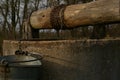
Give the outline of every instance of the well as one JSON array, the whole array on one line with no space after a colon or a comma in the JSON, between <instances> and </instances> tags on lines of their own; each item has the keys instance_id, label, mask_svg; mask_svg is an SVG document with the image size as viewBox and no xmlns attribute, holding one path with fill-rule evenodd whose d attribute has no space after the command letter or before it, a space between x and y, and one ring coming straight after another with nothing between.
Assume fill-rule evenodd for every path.
<instances>
[{"instance_id":1,"label":"well","mask_svg":"<svg viewBox=\"0 0 120 80\"><path fill-rule=\"evenodd\" d=\"M88 39L86 40L67 40L41 41L22 41L21 44L22 44L21 48L24 50L26 50L32 52L40 53L46 55L48 55L47 56L43 58L43 80L120 80L120 75L119 77L120 71L120 39L106 39L94 40ZM4 40L3 47L3 51L4 55L7 55L14 54L14 53L19 47L18 41L6 40Z\"/></svg>"}]
</instances>

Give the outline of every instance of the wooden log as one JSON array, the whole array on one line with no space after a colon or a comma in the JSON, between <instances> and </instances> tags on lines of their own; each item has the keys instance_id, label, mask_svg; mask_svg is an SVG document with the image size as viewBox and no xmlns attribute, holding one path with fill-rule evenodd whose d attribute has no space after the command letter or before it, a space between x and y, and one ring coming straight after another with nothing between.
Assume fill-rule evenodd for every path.
<instances>
[{"instance_id":1,"label":"wooden log","mask_svg":"<svg viewBox=\"0 0 120 80\"><path fill-rule=\"evenodd\" d=\"M97 0L99 1L94 1L89 3L81 4L71 5L67 6L64 12L64 23L67 27L68 28L74 28L79 26L90 25L105 23L119 22L120 20L120 10L119 6L120 8L119 0ZM38 29L42 28L43 29L49 29L54 28L51 24L51 22L50 15L53 8L49 8L45 10L40 10L33 12L31 16L30 17L30 22L33 28Z\"/></svg>"}]
</instances>

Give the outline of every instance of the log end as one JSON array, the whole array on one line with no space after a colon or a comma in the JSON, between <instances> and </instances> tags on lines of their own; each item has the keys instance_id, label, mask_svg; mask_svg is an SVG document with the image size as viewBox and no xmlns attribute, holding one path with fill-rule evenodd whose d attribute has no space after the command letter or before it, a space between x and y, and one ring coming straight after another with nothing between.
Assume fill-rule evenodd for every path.
<instances>
[{"instance_id":1,"label":"log end","mask_svg":"<svg viewBox=\"0 0 120 80\"><path fill-rule=\"evenodd\" d=\"M49 8L46 10L39 10L32 13L30 17L30 23L32 27L32 28L37 29L42 29L43 27L43 29L47 28L51 28L50 19L49 17L50 15L51 10L50 12L51 9Z\"/></svg>"}]
</instances>

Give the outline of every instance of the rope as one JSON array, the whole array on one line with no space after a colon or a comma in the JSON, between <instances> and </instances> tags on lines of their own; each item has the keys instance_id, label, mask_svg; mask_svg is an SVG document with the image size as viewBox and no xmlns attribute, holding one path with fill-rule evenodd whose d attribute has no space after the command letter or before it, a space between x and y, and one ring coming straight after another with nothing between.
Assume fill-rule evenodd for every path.
<instances>
[{"instance_id":1,"label":"rope","mask_svg":"<svg viewBox=\"0 0 120 80\"><path fill-rule=\"evenodd\" d=\"M50 14L50 21L53 28L57 30L64 29L66 29L67 28L64 22L64 12L66 8L66 5L58 5L60 6L55 6L52 10Z\"/></svg>"}]
</instances>

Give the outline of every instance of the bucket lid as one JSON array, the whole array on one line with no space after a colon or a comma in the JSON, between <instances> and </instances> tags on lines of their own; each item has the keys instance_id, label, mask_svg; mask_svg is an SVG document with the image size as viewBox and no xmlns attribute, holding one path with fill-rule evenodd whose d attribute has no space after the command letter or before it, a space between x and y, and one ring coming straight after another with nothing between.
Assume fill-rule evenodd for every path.
<instances>
[{"instance_id":1,"label":"bucket lid","mask_svg":"<svg viewBox=\"0 0 120 80\"><path fill-rule=\"evenodd\" d=\"M42 64L40 59L39 58L31 57L33 56L19 55L10 55L6 56L1 56L0 59L0 64L1 66L5 65L13 67L40 67Z\"/></svg>"}]
</instances>

